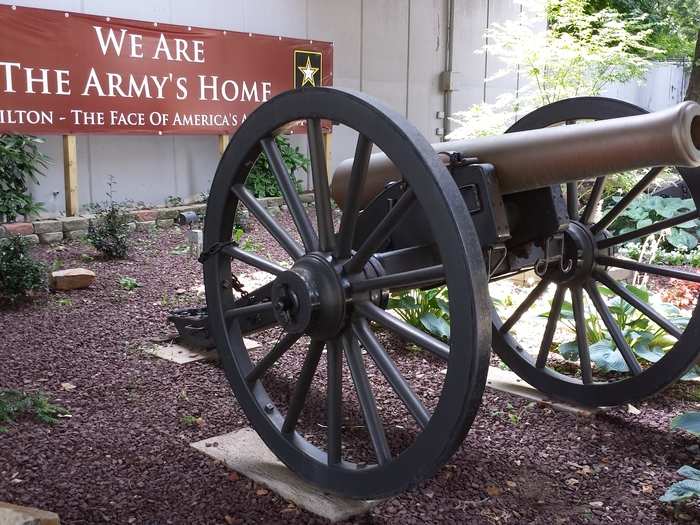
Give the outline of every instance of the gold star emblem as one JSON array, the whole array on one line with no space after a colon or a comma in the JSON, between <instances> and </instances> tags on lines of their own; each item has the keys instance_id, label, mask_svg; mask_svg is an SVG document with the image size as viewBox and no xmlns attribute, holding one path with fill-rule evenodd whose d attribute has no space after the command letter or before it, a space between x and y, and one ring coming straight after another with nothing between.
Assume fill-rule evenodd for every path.
<instances>
[{"instance_id":1,"label":"gold star emblem","mask_svg":"<svg viewBox=\"0 0 700 525\"><path fill-rule=\"evenodd\" d=\"M302 84L301 85L302 87L308 84L315 88L315 83L314 76L319 69L312 67L310 57L307 57L307 60L305 66L297 66L298 70L303 74Z\"/></svg>"}]
</instances>

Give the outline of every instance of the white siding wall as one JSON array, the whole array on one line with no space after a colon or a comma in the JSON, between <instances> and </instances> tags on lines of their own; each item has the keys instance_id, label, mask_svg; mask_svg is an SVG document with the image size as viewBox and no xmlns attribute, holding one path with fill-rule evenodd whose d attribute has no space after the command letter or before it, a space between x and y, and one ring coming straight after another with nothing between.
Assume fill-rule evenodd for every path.
<instances>
[{"instance_id":1,"label":"white siding wall","mask_svg":"<svg viewBox=\"0 0 700 525\"><path fill-rule=\"evenodd\" d=\"M334 81L336 86L359 89L379 98L412 121L432 143L441 139L435 132L444 123L437 116L444 103L438 77L445 67L445 49L447 29L447 0L61 0L0 0L0 4L45 8L152 21L334 41ZM78 139L79 194L81 204L104 201L107 178L114 176L117 182L115 198L151 204L161 203L170 195L188 198L208 189L218 161L217 138L213 136L154 136L80 135ZM491 101L502 89L512 89L517 79L507 78L485 87L483 78L498 69L498 64L473 52L483 44L482 36L488 21L500 21L518 16L520 8L510 0L455 0L455 39L453 69L462 73L463 87L453 95L453 110L463 109L485 97ZM64 203L61 136L49 136L43 150L55 160L40 185L33 190L36 198L46 203L49 212L63 213ZM333 140L333 162L337 163L352 153L355 139L351 134L335 133Z\"/></svg>"}]
</instances>

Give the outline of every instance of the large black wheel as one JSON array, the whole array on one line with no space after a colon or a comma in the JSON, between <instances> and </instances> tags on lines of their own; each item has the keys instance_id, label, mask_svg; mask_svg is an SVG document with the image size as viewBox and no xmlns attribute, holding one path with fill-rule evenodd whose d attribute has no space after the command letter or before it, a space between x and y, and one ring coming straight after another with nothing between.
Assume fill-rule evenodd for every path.
<instances>
[{"instance_id":1,"label":"large black wheel","mask_svg":"<svg viewBox=\"0 0 700 525\"><path fill-rule=\"evenodd\" d=\"M691 283L700 283L700 274L658 265L641 263L619 255L618 250L622 244L695 220L698 216L697 205L700 198L700 169L654 167L637 174L625 175L636 178L628 191L617 202L609 200L601 207L608 186L616 176L602 177L583 183L566 184L566 199L570 225L563 234L568 260L561 267L543 272L540 279L523 301L504 316L493 310L493 349L504 362L529 384L554 397L590 406L611 406L634 401L655 394L681 377L695 362L700 352L700 322L696 307L688 323L671 318L648 303L644 295L616 280L609 272L614 268L624 268L645 275L668 277ZM510 132L642 114L647 111L628 103L600 97L585 97L560 101L533 111L511 127ZM694 204L658 220L641 222L623 232L610 233L610 225L638 199L646 198L662 173L681 179L686 185ZM665 354L632 348L634 336L619 325L620 313L633 315L665 337L672 337L676 342ZM594 347L586 329L592 311L598 323L606 329L617 359L617 373L599 373L590 351L599 351L601 346ZM539 345L521 343L514 335L525 313L553 290L551 302L543 319ZM578 366L573 368L554 356L554 337L566 315L569 325L574 327ZM581 198L581 188L587 188L588 198Z\"/></svg>"},{"instance_id":2,"label":"large black wheel","mask_svg":"<svg viewBox=\"0 0 700 525\"><path fill-rule=\"evenodd\" d=\"M487 285L479 243L464 201L448 172L421 134L399 115L364 94L327 88L316 88L283 93L256 109L234 135L220 163L210 193L205 230L205 284L210 326L226 373L236 397L254 429L279 459L303 478L331 492L355 498L377 498L400 492L433 474L460 445L478 409L485 384L490 342ZM452 323L450 344L429 336L383 310L388 290L416 288L445 280L449 286ZM359 210L358 202L373 146L384 152L403 174L403 194L365 239L354 239ZM383 262L402 259L381 251L393 229L413 206L422 208L433 233L438 253L434 267L387 272ZM350 190L339 222L330 198L321 125L330 122L358 135ZM289 127L307 131L315 201L315 217L309 217L291 183L274 137ZM394 333L444 360L445 375L435 374L435 388L414 388L395 356L382 343ZM231 242L236 212L244 205L287 255L289 265L246 251ZM292 220L286 223L269 213L244 185L250 169L263 152L278 181ZM236 300L232 290L232 260L269 273L271 282ZM261 329L277 329L278 341L261 356L253 356L243 344L242 334ZM357 427L365 427L367 441L364 454L346 445ZM396 412L406 411L414 433L406 425L384 424ZM304 357L298 370L285 369L285 359L292 354ZM387 391L398 401L387 406Z\"/></svg>"}]
</instances>

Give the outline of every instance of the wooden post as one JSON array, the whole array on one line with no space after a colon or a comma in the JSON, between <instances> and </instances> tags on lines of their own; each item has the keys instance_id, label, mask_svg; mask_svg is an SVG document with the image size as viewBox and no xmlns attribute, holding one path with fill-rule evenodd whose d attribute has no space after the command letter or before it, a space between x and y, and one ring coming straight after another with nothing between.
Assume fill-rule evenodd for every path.
<instances>
[{"instance_id":1,"label":"wooden post","mask_svg":"<svg viewBox=\"0 0 700 525\"><path fill-rule=\"evenodd\" d=\"M78 177L77 156L76 135L63 135L63 142L64 177L65 189L65 200L66 216L77 216L79 207L78 190Z\"/></svg>"},{"instance_id":2,"label":"wooden post","mask_svg":"<svg viewBox=\"0 0 700 525\"><path fill-rule=\"evenodd\" d=\"M230 139L229 135L219 135L218 138L219 155L222 156L225 150L228 145Z\"/></svg>"},{"instance_id":3,"label":"wooden post","mask_svg":"<svg viewBox=\"0 0 700 525\"><path fill-rule=\"evenodd\" d=\"M332 133L323 133L323 143L325 152L327 169L327 175L330 183L333 174L332 169Z\"/></svg>"}]
</instances>

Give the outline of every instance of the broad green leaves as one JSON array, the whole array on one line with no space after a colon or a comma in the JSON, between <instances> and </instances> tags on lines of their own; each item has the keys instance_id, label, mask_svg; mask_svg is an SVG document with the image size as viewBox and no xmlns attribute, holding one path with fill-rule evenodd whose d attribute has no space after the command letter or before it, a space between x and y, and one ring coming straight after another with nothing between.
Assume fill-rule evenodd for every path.
<instances>
[{"instance_id":1,"label":"broad green leaves","mask_svg":"<svg viewBox=\"0 0 700 525\"><path fill-rule=\"evenodd\" d=\"M700 496L700 470L687 465L685 465L677 471L678 474L687 478L670 486L664 495L659 498L663 502L676 502Z\"/></svg>"},{"instance_id":2,"label":"broad green leaves","mask_svg":"<svg viewBox=\"0 0 700 525\"><path fill-rule=\"evenodd\" d=\"M678 428L696 435L700 435L700 412L686 412L674 418L671 423L671 428L673 429ZM700 479L699 477L695 479Z\"/></svg>"},{"instance_id":3,"label":"broad green leaves","mask_svg":"<svg viewBox=\"0 0 700 525\"><path fill-rule=\"evenodd\" d=\"M449 341L450 333L450 326L449 303L446 286L428 290L413 290L390 297L388 308L393 310L406 322L442 340Z\"/></svg>"}]
</instances>

